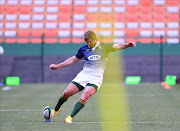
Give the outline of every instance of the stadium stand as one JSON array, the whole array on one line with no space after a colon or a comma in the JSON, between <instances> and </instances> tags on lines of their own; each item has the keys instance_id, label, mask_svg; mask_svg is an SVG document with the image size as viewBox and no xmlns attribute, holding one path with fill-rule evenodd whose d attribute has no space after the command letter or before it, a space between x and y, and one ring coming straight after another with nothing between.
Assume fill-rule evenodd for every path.
<instances>
[{"instance_id":1,"label":"stadium stand","mask_svg":"<svg viewBox=\"0 0 180 131\"><path fill-rule=\"evenodd\" d=\"M83 34L86 30L91 29L96 30L103 40L103 41L107 42L121 40L136 40L137 42L146 43L157 42L159 36L163 34L165 42L170 43L179 43L179 12L180 4L179 0L0 0L0 42L4 42L11 43L15 42L22 43L26 43L30 42L35 43L41 43L41 35L45 34L45 43L70 43L68 42L76 43L83 42ZM20 32L26 31L24 35Z\"/></svg>"}]
</instances>

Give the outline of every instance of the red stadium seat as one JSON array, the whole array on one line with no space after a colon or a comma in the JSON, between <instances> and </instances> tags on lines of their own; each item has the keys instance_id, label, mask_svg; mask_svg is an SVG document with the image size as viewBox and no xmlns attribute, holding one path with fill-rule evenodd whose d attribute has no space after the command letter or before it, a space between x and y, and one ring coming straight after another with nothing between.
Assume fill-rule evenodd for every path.
<instances>
[{"instance_id":1,"label":"red stadium seat","mask_svg":"<svg viewBox=\"0 0 180 131\"><path fill-rule=\"evenodd\" d=\"M76 43L76 44L84 42L83 41L83 39L81 38L72 38L72 43Z\"/></svg>"},{"instance_id":2,"label":"red stadium seat","mask_svg":"<svg viewBox=\"0 0 180 131\"><path fill-rule=\"evenodd\" d=\"M55 38L45 38L44 41L46 43L52 44L57 43L57 39Z\"/></svg>"},{"instance_id":3,"label":"red stadium seat","mask_svg":"<svg viewBox=\"0 0 180 131\"><path fill-rule=\"evenodd\" d=\"M139 35L139 34L138 30L134 30L136 29L132 30L126 30L126 35L131 37L135 37Z\"/></svg>"},{"instance_id":4,"label":"red stadium seat","mask_svg":"<svg viewBox=\"0 0 180 131\"><path fill-rule=\"evenodd\" d=\"M161 43L161 39L159 38L154 38L153 41L153 43L159 43L157 44ZM165 43L165 39L163 37L162 42Z\"/></svg>"},{"instance_id":5,"label":"red stadium seat","mask_svg":"<svg viewBox=\"0 0 180 131\"><path fill-rule=\"evenodd\" d=\"M137 22L138 20L138 15L134 14L132 15L126 15L127 21L132 22Z\"/></svg>"},{"instance_id":6,"label":"red stadium seat","mask_svg":"<svg viewBox=\"0 0 180 131\"><path fill-rule=\"evenodd\" d=\"M55 30L46 30L45 32L45 36L49 37L53 37L57 36L57 31Z\"/></svg>"},{"instance_id":7,"label":"red stadium seat","mask_svg":"<svg viewBox=\"0 0 180 131\"><path fill-rule=\"evenodd\" d=\"M18 10L17 6L7 6L6 8L6 12L9 14L16 14Z\"/></svg>"},{"instance_id":8,"label":"red stadium seat","mask_svg":"<svg viewBox=\"0 0 180 131\"><path fill-rule=\"evenodd\" d=\"M138 40L134 38L126 38L125 41L128 42L136 42Z\"/></svg>"},{"instance_id":9,"label":"red stadium seat","mask_svg":"<svg viewBox=\"0 0 180 131\"><path fill-rule=\"evenodd\" d=\"M70 39L71 38L60 38L59 41L59 43L66 44L71 42Z\"/></svg>"},{"instance_id":10,"label":"red stadium seat","mask_svg":"<svg viewBox=\"0 0 180 131\"><path fill-rule=\"evenodd\" d=\"M157 13L165 13L166 9L165 6L154 6L154 12Z\"/></svg>"},{"instance_id":11,"label":"red stadium seat","mask_svg":"<svg viewBox=\"0 0 180 131\"><path fill-rule=\"evenodd\" d=\"M30 42L30 39L28 38L30 35L30 31L28 30L18 30L18 34L17 43L25 43L23 44L28 43ZM25 38L24 39L24 37L25 37Z\"/></svg>"},{"instance_id":12,"label":"red stadium seat","mask_svg":"<svg viewBox=\"0 0 180 131\"><path fill-rule=\"evenodd\" d=\"M77 14L81 13L79 14L84 13L86 12L86 7L84 6L74 6L74 10L72 11L76 14Z\"/></svg>"},{"instance_id":13,"label":"red stadium seat","mask_svg":"<svg viewBox=\"0 0 180 131\"><path fill-rule=\"evenodd\" d=\"M168 13L167 16L167 20L170 21L176 21L174 22L179 21L179 14L174 13L176 14L172 13Z\"/></svg>"},{"instance_id":14,"label":"red stadium seat","mask_svg":"<svg viewBox=\"0 0 180 131\"><path fill-rule=\"evenodd\" d=\"M168 6L172 6L180 4L178 2L178 1L179 0L166 0Z\"/></svg>"},{"instance_id":15,"label":"red stadium seat","mask_svg":"<svg viewBox=\"0 0 180 131\"><path fill-rule=\"evenodd\" d=\"M87 17L87 21L97 21L98 19L98 14L87 14L86 19Z\"/></svg>"},{"instance_id":16,"label":"red stadium seat","mask_svg":"<svg viewBox=\"0 0 180 131\"><path fill-rule=\"evenodd\" d=\"M26 44L30 42L31 41L27 38L18 38L17 41L17 43Z\"/></svg>"},{"instance_id":17,"label":"red stadium seat","mask_svg":"<svg viewBox=\"0 0 180 131\"><path fill-rule=\"evenodd\" d=\"M4 14L2 13L6 10L5 9L2 5L0 8L0 14Z\"/></svg>"},{"instance_id":18,"label":"red stadium seat","mask_svg":"<svg viewBox=\"0 0 180 131\"><path fill-rule=\"evenodd\" d=\"M140 12L144 14L148 14L152 12L152 7L148 7L147 5L147 7L143 6L140 8Z\"/></svg>"},{"instance_id":19,"label":"red stadium seat","mask_svg":"<svg viewBox=\"0 0 180 131\"><path fill-rule=\"evenodd\" d=\"M113 19L112 14L105 14L101 13L100 18L101 21L112 21Z\"/></svg>"},{"instance_id":20,"label":"red stadium seat","mask_svg":"<svg viewBox=\"0 0 180 131\"><path fill-rule=\"evenodd\" d=\"M154 14L153 18L154 20L155 21L159 21L157 22L164 21L165 21L165 15L163 14Z\"/></svg>"},{"instance_id":21,"label":"red stadium seat","mask_svg":"<svg viewBox=\"0 0 180 131\"><path fill-rule=\"evenodd\" d=\"M150 38L140 38L138 41L143 44L148 44L152 43L152 39Z\"/></svg>"},{"instance_id":22,"label":"red stadium seat","mask_svg":"<svg viewBox=\"0 0 180 131\"><path fill-rule=\"evenodd\" d=\"M30 6L23 6L21 7L20 8L20 13L23 14L30 14L32 9Z\"/></svg>"},{"instance_id":23,"label":"red stadium seat","mask_svg":"<svg viewBox=\"0 0 180 131\"><path fill-rule=\"evenodd\" d=\"M31 36L34 37L42 37L43 33L43 31L41 30L32 30L31 32Z\"/></svg>"},{"instance_id":24,"label":"red stadium seat","mask_svg":"<svg viewBox=\"0 0 180 131\"><path fill-rule=\"evenodd\" d=\"M16 43L16 39L14 38L7 38L6 37L5 42L9 44L13 44Z\"/></svg>"},{"instance_id":25,"label":"red stadium seat","mask_svg":"<svg viewBox=\"0 0 180 131\"><path fill-rule=\"evenodd\" d=\"M113 41L113 39L111 38L103 38L101 41L104 43L112 43Z\"/></svg>"},{"instance_id":26,"label":"red stadium seat","mask_svg":"<svg viewBox=\"0 0 180 131\"><path fill-rule=\"evenodd\" d=\"M41 44L42 43L42 39L40 38L32 38L31 37L30 42L36 44Z\"/></svg>"},{"instance_id":27,"label":"red stadium seat","mask_svg":"<svg viewBox=\"0 0 180 131\"><path fill-rule=\"evenodd\" d=\"M21 37L26 37L30 36L30 31L28 30L18 30L18 36Z\"/></svg>"},{"instance_id":28,"label":"red stadium seat","mask_svg":"<svg viewBox=\"0 0 180 131\"><path fill-rule=\"evenodd\" d=\"M145 6L148 6L152 4L152 0L141 0L140 3Z\"/></svg>"},{"instance_id":29,"label":"red stadium seat","mask_svg":"<svg viewBox=\"0 0 180 131\"><path fill-rule=\"evenodd\" d=\"M146 21L150 21L151 23L152 19L152 14L145 14L140 16L142 22L143 20L143 22Z\"/></svg>"},{"instance_id":30,"label":"red stadium seat","mask_svg":"<svg viewBox=\"0 0 180 131\"><path fill-rule=\"evenodd\" d=\"M132 13L137 13L138 11L138 6L127 6L127 12Z\"/></svg>"},{"instance_id":31,"label":"red stadium seat","mask_svg":"<svg viewBox=\"0 0 180 131\"><path fill-rule=\"evenodd\" d=\"M60 12L61 13L71 13L72 11L72 6L60 6L60 10L59 8Z\"/></svg>"},{"instance_id":32,"label":"red stadium seat","mask_svg":"<svg viewBox=\"0 0 180 131\"><path fill-rule=\"evenodd\" d=\"M68 23L71 19L71 15L69 14L60 14L59 16L59 20L62 21L68 21Z\"/></svg>"},{"instance_id":33,"label":"red stadium seat","mask_svg":"<svg viewBox=\"0 0 180 131\"><path fill-rule=\"evenodd\" d=\"M124 21L125 19L125 15L123 14L114 14L114 20L118 22L119 21Z\"/></svg>"},{"instance_id":34,"label":"red stadium seat","mask_svg":"<svg viewBox=\"0 0 180 131\"><path fill-rule=\"evenodd\" d=\"M0 38L0 43L4 42L4 39L2 38Z\"/></svg>"}]
</instances>

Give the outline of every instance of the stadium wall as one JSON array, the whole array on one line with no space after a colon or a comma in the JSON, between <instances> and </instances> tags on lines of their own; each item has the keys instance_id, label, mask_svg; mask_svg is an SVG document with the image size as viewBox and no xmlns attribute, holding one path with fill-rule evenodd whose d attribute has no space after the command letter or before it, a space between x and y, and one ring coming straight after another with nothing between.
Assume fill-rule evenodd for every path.
<instances>
[{"instance_id":1,"label":"stadium wall","mask_svg":"<svg viewBox=\"0 0 180 131\"><path fill-rule=\"evenodd\" d=\"M4 80L8 76L19 76L22 83L37 83L41 82L41 51L40 53L41 45L39 44L23 44L25 45L17 44L1 44L4 48L5 52L3 56L0 56L0 80ZM137 48L130 48L125 50L119 51L119 52L123 59L123 63L120 63L125 67L123 68L124 76L122 77L131 76L135 76L137 75L142 77L142 82L156 82L160 81L160 70L159 45L155 44L147 45L137 44ZM62 61L75 54L80 46L83 44L67 44L62 45L58 44L45 44L44 51L45 54L44 59L44 82L68 82L72 80L75 76L83 67L83 62L77 63L71 66L66 68L53 71L49 69L49 65L53 63L58 63ZM169 45L165 44L163 49L164 53L163 60L163 78L164 80L166 75L176 75L180 77L180 49L179 45Z\"/></svg>"}]
</instances>

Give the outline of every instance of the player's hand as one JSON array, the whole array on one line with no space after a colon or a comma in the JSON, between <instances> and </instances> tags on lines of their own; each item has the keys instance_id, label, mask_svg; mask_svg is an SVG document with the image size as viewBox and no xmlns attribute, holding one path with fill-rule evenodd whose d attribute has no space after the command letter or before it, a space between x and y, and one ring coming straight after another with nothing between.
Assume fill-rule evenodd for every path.
<instances>
[{"instance_id":1,"label":"player's hand","mask_svg":"<svg viewBox=\"0 0 180 131\"><path fill-rule=\"evenodd\" d=\"M50 67L52 70L58 69L56 64L51 64Z\"/></svg>"},{"instance_id":2,"label":"player's hand","mask_svg":"<svg viewBox=\"0 0 180 131\"><path fill-rule=\"evenodd\" d=\"M134 42L129 42L128 45L128 47L136 47L136 43Z\"/></svg>"}]
</instances>

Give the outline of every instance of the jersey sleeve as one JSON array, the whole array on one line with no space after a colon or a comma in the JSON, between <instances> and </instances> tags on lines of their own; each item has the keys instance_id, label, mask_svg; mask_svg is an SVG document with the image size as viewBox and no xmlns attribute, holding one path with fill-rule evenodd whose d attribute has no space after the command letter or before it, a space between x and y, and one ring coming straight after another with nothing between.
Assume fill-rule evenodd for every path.
<instances>
[{"instance_id":1,"label":"jersey sleeve","mask_svg":"<svg viewBox=\"0 0 180 131\"><path fill-rule=\"evenodd\" d=\"M113 48L113 44L104 44L104 48L106 53L117 51Z\"/></svg>"},{"instance_id":2,"label":"jersey sleeve","mask_svg":"<svg viewBox=\"0 0 180 131\"><path fill-rule=\"evenodd\" d=\"M82 51L82 48L80 48L75 56L79 59L81 59L85 56L84 55Z\"/></svg>"}]
</instances>

